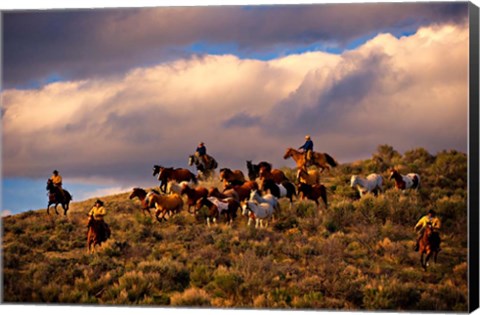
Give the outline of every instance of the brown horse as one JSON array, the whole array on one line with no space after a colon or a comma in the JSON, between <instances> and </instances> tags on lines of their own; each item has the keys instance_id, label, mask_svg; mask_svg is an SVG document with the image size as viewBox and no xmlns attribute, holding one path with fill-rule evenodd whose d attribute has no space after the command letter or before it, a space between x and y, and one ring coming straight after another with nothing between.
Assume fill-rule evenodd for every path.
<instances>
[{"instance_id":1,"label":"brown horse","mask_svg":"<svg viewBox=\"0 0 480 315\"><path fill-rule=\"evenodd\" d=\"M258 183L255 181L248 181L240 185L231 185L233 184L226 185L224 192L230 189L232 189L237 193L239 197L239 201L243 201L248 199L250 196L250 192L253 190L258 190Z\"/></svg>"},{"instance_id":2,"label":"brown horse","mask_svg":"<svg viewBox=\"0 0 480 315\"><path fill-rule=\"evenodd\" d=\"M111 236L111 232L107 224L102 220L96 220L90 215L87 225L88 229L87 236L87 251L90 253L94 253L96 245L100 245L107 240Z\"/></svg>"},{"instance_id":3,"label":"brown horse","mask_svg":"<svg viewBox=\"0 0 480 315\"><path fill-rule=\"evenodd\" d=\"M300 199L306 198L315 202L318 209L319 205L318 198L322 198L326 208L328 208L326 187L323 185L310 185L302 183L298 183L298 194Z\"/></svg>"},{"instance_id":4,"label":"brown horse","mask_svg":"<svg viewBox=\"0 0 480 315\"><path fill-rule=\"evenodd\" d=\"M431 223L429 223L425 226L425 230L423 235L419 242L419 251L421 255L420 258L422 267L426 270L427 268L429 259L433 254L434 262L436 263L441 241L438 232L433 228Z\"/></svg>"},{"instance_id":5,"label":"brown horse","mask_svg":"<svg viewBox=\"0 0 480 315\"><path fill-rule=\"evenodd\" d=\"M161 183L160 188L163 193L166 193L167 183L172 180L179 182L185 181L187 182L191 181L196 184L197 183L197 179L195 175L187 169L181 168L174 169L173 167L168 168L157 165L154 165L153 170L153 176L158 175L158 179Z\"/></svg>"},{"instance_id":6,"label":"brown horse","mask_svg":"<svg viewBox=\"0 0 480 315\"><path fill-rule=\"evenodd\" d=\"M313 152L312 158L313 162L306 162L304 153L289 147L284 155L284 159L292 158L296 162L298 169L302 168L306 170L308 166L314 165L318 167L323 171L325 169L329 169L338 165L338 163L331 156L326 153Z\"/></svg>"},{"instance_id":7,"label":"brown horse","mask_svg":"<svg viewBox=\"0 0 480 315\"><path fill-rule=\"evenodd\" d=\"M281 184L282 182L289 181L284 172L278 169L269 169L264 167L260 167L259 174L259 178L260 180L271 179L277 184Z\"/></svg>"},{"instance_id":8,"label":"brown horse","mask_svg":"<svg viewBox=\"0 0 480 315\"><path fill-rule=\"evenodd\" d=\"M220 180L224 181L224 183L242 184L246 181L243 172L240 170L236 170L232 171L231 169L225 168L221 168L219 176L220 176Z\"/></svg>"},{"instance_id":9,"label":"brown horse","mask_svg":"<svg viewBox=\"0 0 480 315\"><path fill-rule=\"evenodd\" d=\"M149 207L155 206L156 210L155 215L156 219L160 222L167 219L165 218L166 214L172 215L179 212L183 209L183 200L178 194L164 195L150 194L147 196L147 200Z\"/></svg>"},{"instance_id":10,"label":"brown horse","mask_svg":"<svg viewBox=\"0 0 480 315\"><path fill-rule=\"evenodd\" d=\"M237 215L237 211L240 207L240 203L233 199L229 198L224 200L220 200L214 197L210 197L206 198L205 197L198 200L196 204L196 211L200 210L204 206L208 208L207 217L207 224L210 228L210 219L215 223L217 218L218 220L219 215L224 214L227 224L232 224Z\"/></svg>"},{"instance_id":11,"label":"brown horse","mask_svg":"<svg viewBox=\"0 0 480 315\"><path fill-rule=\"evenodd\" d=\"M46 189L49 193L48 194L49 199L47 207L47 214L49 214L49 207L54 204L55 213L58 214L57 208L58 204L62 204L61 205L64 210L64 215L67 215L67 212L69 208L69 204L72 199L71 195L67 190L63 189L63 195L59 190L59 188L54 185L52 179L48 179Z\"/></svg>"},{"instance_id":12,"label":"brown horse","mask_svg":"<svg viewBox=\"0 0 480 315\"><path fill-rule=\"evenodd\" d=\"M187 185L184 185L180 192L180 195L184 195L184 193L187 197L187 201L188 211L191 213L190 209L195 206L198 200L202 198L206 198L208 195L208 191L207 189L203 187L191 188Z\"/></svg>"},{"instance_id":13,"label":"brown horse","mask_svg":"<svg viewBox=\"0 0 480 315\"><path fill-rule=\"evenodd\" d=\"M140 209L142 210L144 215L146 215L145 212L147 212L152 216L151 212L150 211L150 207L147 198L148 193L143 189L141 188L133 188L133 190L129 197L130 200L136 197L140 200L142 208ZM153 193L160 194L158 192L153 190L149 193Z\"/></svg>"},{"instance_id":14,"label":"brown horse","mask_svg":"<svg viewBox=\"0 0 480 315\"><path fill-rule=\"evenodd\" d=\"M246 163L248 172L248 176L250 180L255 180L259 175L260 169L263 168L264 168L270 171L272 170L272 164L269 163L265 161L262 161L258 164L253 164L251 160L247 160Z\"/></svg>"},{"instance_id":15,"label":"brown horse","mask_svg":"<svg viewBox=\"0 0 480 315\"><path fill-rule=\"evenodd\" d=\"M208 197L215 197L219 199L225 199L229 198L239 201L239 197L238 193L234 190L232 189L228 189L223 192L223 193L218 190L219 189L215 187L211 187L213 188L210 188L208 193Z\"/></svg>"}]
</instances>

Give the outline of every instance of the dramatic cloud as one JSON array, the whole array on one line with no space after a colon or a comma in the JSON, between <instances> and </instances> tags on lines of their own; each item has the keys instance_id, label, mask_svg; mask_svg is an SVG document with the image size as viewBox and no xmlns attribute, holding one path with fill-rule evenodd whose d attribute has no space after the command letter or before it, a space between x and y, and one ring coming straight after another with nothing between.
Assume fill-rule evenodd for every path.
<instances>
[{"instance_id":1,"label":"dramatic cloud","mask_svg":"<svg viewBox=\"0 0 480 315\"><path fill-rule=\"evenodd\" d=\"M185 167L199 140L206 142L209 152L225 167L245 168L245 160L269 160L276 166L293 166L293 162L282 160L284 149L301 145L305 133L312 134L317 150L330 153L341 162L370 156L378 145L388 143L401 151L422 145L432 152L449 148L466 151L467 136L468 27L464 25L445 24L421 28L416 34L398 38L389 34L381 34L359 47L339 55L316 52L293 55L268 61L241 59L233 55L197 57L173 61L156 66L135 69L121 76L53 83L34 90L7 90L3 92L3 156L4 176L44 177L56 167L73 178L112 183L113 187L129 187L146 177L150 179L152 164Z\"/></svg>"},{"instance_id":2,"label":"dramatic cloud","mask_svg":"<svg viewBox=\"0 0 480 315\"><path fill-rule=\"evenodd\" d=\"M8 88L19 86L26 87L61 80L89 79L96 76L118 75L134 67L145 67L184 58L193 54L232 52L239 57L269 59L299 51L325 49L342 50L360 40L372 37L379 33L390 32L397 36L414 33L419 26L434 23L464 23L467 16L468 3L401 3L363 4L335 4L272 6L226 6L147 8L143 9L112 9L3 12L4 86Z\"/></svg>"}]
</instances>

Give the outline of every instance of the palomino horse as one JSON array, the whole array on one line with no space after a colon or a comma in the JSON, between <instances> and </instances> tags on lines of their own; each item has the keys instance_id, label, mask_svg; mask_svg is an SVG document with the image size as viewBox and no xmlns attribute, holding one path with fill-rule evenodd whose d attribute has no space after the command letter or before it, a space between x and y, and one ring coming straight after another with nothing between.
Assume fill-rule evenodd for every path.
<instances>
[{"instance_id":1,"label":"palomino horse","mask_svg":"<svg viewBox=\"0 0 480 315\"><path fill-rule=\"evenodd\" d=\"M69 208L69 204L72 199L72 197L68 191L64 189L63 190L64 194L62 194L59 190L59 188L55 187L52 180L48 178L46 189L47 190L49 191L48 195L49 199L47 207L47 214L49 214L49 208L53 203L54 205L55 213L58 214L57 207L58 204L62 204L61 205L64 210L64 215L66 215Z\"/></svg>"},{"instance_id":2,"label":"palomino horse","mask_svg":"<svg viewBox=\"0 0 480 315\"><path fill-rule=\"evenodd\" d=\"M180 212L183 208L184 203L180 195L175 194L167 195L148 194L146 198L147 198L147 202L149 207L155 206L156 210L155 215L156 219L160 222L167 219L165 217L168 212L170 216L171 214Z\"/></svg>"},{"instance_id":3,"label":"palomino horse","mask_svg":"<svg viewBox=\"0 0 480 315\"><path fill-rule=\"evenodd\" d=\"M194 174L187 169L181 168L174 169L173 167L169 168L162 167L158 165L154 165L153 170L153 177L158 175L157 179L161 182L160 188L162 192L166 193L167 184L170 180L174 180L178 182L187 181L191 181L196 184L197 183L197 179Z\"/></svg>"},{"instance_id":4,"label":"palomino horse","mask_svg":"<svg viewBox=\"0 0 480 315\"><path fill-rule=\"evenodd\" d=\"M429 223L425 226L425 230L423 235L419 242L419 249L422 267L426 270L428 266L428 261L433 254L434 262L436 263L441 241L438 232L433 228L431 223Z\"/></svg>"},{"instance_id":5,"label":"palomino horse","mask_svg":"<svg viewBox=\"0 0 480 315\"><path fill-rule=\"evenodd\" d=\"M284 156L284 159L292 158L296 163L298 168L308 169L308 166L314 165L318 167L323 171L325 169L329 169L338 165L338 163L331 156L326 153L313 152L312 158L313 162L306 162L304 153L299 151L292 148L288 148Z\"/></svg>"},{"instance_id":6,"label":"palomino horse","mask_svg":"<svg viewBox=\"0 0 480 315\"><path fill-rule=\"evenodd\" d=\"M361 197L370 192L373 192L376 197L379 191L383 191L382 185L383 181L382 177L378 174L373 173L364 178L357 175L352 175L351 180L351 187L353 188L357 187Z\"/></svg>"},{"instance_id":7,"label":"palomino horse","mask_svg":"<svg viewBox=\"0 0 480 315\"><path fill-rule=\"evenodd\" d=\"M389 178L391 181L392 177L395 181L395 187L400 190L413 189L419 190L418 189L420 184L420 177L418 174L414 173L410 173L406 175L401 175L396 169L392 168L391 170L390 168L390 176Z\"/></svg>"},{"instance_id":8,"label":"palomino horse","mask_svg":"<svg viewBox=\"0 0 480 315\"><path fill-rule=\"evenodd\" d=\"M107 224L102 220L96 220L90 215L87 225L88 229L87 236L87 250L89 253L93 253L96 245L100 245L104 242L110 237L111 233L109 228Z\"/></svg>"},{"instance_id":9,"label":"palomino horse","mask_svg":"<svg viewBox=\"0 0 480 315\"><path fill-rule=\"evenodd\" d=\"M143 189L141 188L133 188L133 190L129 197L130 200L136 197L140 200L142 208L143 214L146 215L145 212L147 212L152 216L150 209L151 208L148 202L148 194L153 193L157 193L156 191L152 191L148 193Z\"/></svg>"},{"instance_id":10,"label":"palomino horse","mask_svg":"<svg viewBox=\"0 0 480 315\"><path fill-rule=\"evenodd\" d=\"M272 165L269 163L265 161L263 161L258 164L253 164L251 160L247 160L246 163L248 172L248 176L250 180L255 180L259 175L261 167L267 170L270 171L272 170Z\"/></svg>"},{"instance_id":11,"label":"palomino horse","mask_svg":"<svg viewBox=\"0 0 480 315\"><path fill-rule=\"evenodd\" d=\"M207 156L207 161L208 161L206 165L204 163L197 155L190 155L189 158L188 163L190 166L195 165L198 173L199 173L199 177L203 178L205 180L214 176L214 171L218 166L218 164L216 160L212 157L208 155Z\"/></svg>"},{"instance_id":12,"label":"palomino horse","mask_svg":"<svg viewBox=\"0 0 480 315\"><path fill-rule=\"evenodd\" d=\"M298 182L310 185L319 185L320 183L320 174L318 170L316 169L309 169L307 172L305 169L301 168L297 170L297 176Z\"/></svg>"}]
</instances>

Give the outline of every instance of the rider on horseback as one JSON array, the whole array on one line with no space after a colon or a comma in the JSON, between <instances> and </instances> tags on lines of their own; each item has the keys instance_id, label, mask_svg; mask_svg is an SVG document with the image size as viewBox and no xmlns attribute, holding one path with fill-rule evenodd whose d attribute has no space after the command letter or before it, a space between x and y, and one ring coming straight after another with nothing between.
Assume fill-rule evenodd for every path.
<instances>
[{"instance_id":1,"label":"rider on horseback","mask_svg":"<svg viewBox=\"0 0 480 315\"><path fill-rule=\"evenodd\" d=\"M311 165L313 154L313 142L310 137L310 135L306 135L305 138L306 142L300 147L299 146L299 150L303 150L305 156L306 166L309 162Z\"/></svg>"},{"instance_id":2,"label":"rider on horseback","mask_svg":"<svg viewBox=\"0 0 480 315\"><path fill-rule=\"evenodd\" d=\"M195 155L200 159L204 167L204 169L207 169L208 163L208 156L206 152L206 148L203 142L202 143L201 141L196 149Z\"/></svg>"},{"instance_id":3,"label":"rider on horseback","mask_svg":"<svg viewBox=\"0 0 480 315\"><path fill-rule=\"evenodd\" d=\"M62 186L62 178L58 171L54 169L53 174L50 179L51 179L58 192L64 200L65 197L65 194L63 189Z\"/></svg>"},{"instance_id":4,"label":"rider on horseback","mask_svg":"<svg viewBox=\"0 0 480 315\"><path fill-rule=\"evenodd\" d=\"M109 238L111 233L109 226L104 222L104 217L106 214L106 209L105 209L103 201L97 199L94 206L90 211L88 215L91 217L100 224L101 228L101 232L100 232L104 237L105 240Z\"/></svg>"},{"instance_id":5,"label":"rider on horseback","mask_svg":"<svg viewBox=\"0 0 480 315\"><path fill-rule=\"evenodd\" d=\"M420 250L419 249L419 242L423 236L425 229L428 224L431 224L432 227L434 232L438 232L441 226L441 222L439 218L436 216L436 212L433 210L429 210L427 215L423 216L417 223L414 228L414 229L418 234L417 240L416 241L416 245L414 249L416 251Z\"/></svg>"}]
</instances>

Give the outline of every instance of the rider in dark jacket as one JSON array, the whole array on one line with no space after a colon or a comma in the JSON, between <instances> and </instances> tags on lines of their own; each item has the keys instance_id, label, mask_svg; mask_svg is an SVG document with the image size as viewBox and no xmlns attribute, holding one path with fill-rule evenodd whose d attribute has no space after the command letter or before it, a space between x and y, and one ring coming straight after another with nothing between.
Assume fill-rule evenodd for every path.
<instances>
[{"instance_id":1,"label":"rider in dark jacket","mask_svg":"<svg viewBox=\"0 0 480 315\"><path fill-rule=\"evenodd\" d=\"M298 149L302 150L302 148L305 154L305 158L308 163L309 160L310 162L312 158L313 146L313 142L308 134L305 137L306 142Z\"/></svg>"}]
</instances>

